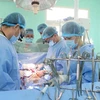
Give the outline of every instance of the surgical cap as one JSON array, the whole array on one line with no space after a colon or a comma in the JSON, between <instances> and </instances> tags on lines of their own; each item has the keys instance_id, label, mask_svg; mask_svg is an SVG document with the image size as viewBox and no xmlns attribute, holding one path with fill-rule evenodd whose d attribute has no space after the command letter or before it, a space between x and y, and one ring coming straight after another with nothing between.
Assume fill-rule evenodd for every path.
<instances>
[{"instance_id":1,"label":"surgical cap","mask_svg":"<svg viewBox=\"0 0 100 100\"><path fill-rule=\"evenodd\" d=\"M84 33L85 29L83 26L81 26L75 22L69 22L65 23L62 27L62 36L64 37L68 37L79 36L83 36L83 31Z\"/></svg>"},{"instance_id":2,"label":"surgical cap","mask_svg":"<svg viewBox=\"0 0 100 100\"><path fill-rule=\"evenodd\" d=\"M48 27L46 28L45 28L42 35L42 39L44 39L52 37L53 35L58 33L54 27Z\"/></svg>"},{"instance_id":3,"label":"surgical cap","mask_svg":"<svg viewBox=\"0 0 100 100\"><path fill-rule=\"evenodd\" d=\"M1 24L1 25L14 26L17 24L22 28L25 28L25 20L23 16L19 13L15 13L17 12L9 14L6 18L5 18Z\"/></svg>"},{"instance_id":4,"label":"surgical cap","mask_svg":"<svg viewBox=\"0 0 100 100\"><path fill-rule=\"evenodd\" d=\"M26 29L25 34L25 35L30 34L34 34L34 33L33 29Z\"/></svg>"},{"instance_id":5,"label":"surgical cap","mask_svg":"<svg viewBox=\"0 0 100 100\"><path fill-rule=\"evenodd\" d=\"M38 25L37 29L39 33L40 32L44 32L43 31L47 26L47 25L43 23L43 24Z\"/></svg>"}]
</instances>

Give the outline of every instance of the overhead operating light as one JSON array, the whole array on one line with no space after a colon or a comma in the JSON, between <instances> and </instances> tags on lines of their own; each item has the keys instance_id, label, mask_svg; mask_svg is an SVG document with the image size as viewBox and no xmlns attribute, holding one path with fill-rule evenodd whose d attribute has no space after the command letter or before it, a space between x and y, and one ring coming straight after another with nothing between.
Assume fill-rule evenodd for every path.
<instances>
[{"instance_id":1,"label":"overhead operating light","mask_svg":"<svg viewBox=\"0 0 100 100\"><path fill-rule=\"evenodd\" d=\"M16 2L16 0L13 0L13 2Z\"/></svg>"},{"instance_id":2,"label":"overhead operating light","mask_svg":"<svg viewBox=\"0 0 100 100\"><path fill-rule=\"evenodd\" d=\"M35 14L39 12L37 11L44 10L48 9L52 7L53 7L57 0L14 0L12 1L16 1L15 2L17 6L18 7L22 8L26 10L30 10L34 12Z\"/></svg>"},{"instance_id":3,"label":"overhead operating light","mask_svg":"<svg viewBox=\"0 0 100 100\"><path fill-rule=\"evenodd\" d=\"M32 7L34 14L37 14L39 10L39 1L35 0L36 1L32 1L31 4L33 8Z\"/></svg>"}]
</instances>

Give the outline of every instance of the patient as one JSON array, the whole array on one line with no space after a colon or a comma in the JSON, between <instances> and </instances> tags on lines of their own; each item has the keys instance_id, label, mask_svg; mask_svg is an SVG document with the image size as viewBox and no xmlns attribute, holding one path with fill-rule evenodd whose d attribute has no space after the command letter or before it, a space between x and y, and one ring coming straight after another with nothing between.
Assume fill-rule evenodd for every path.
<instances>
[{"instance_id":1,"label":"patient","mask_svg":"<svg viewBox=\"0 0 100 100\"><path fill-rule=\"evenodd\" d=\"M21 89L31 89L32 87L31 88L29 87L35 84L38 84L41 79L43 79L44 74L45 76L46 70L40 70L39 67L37 69L37 65L33 64L22 64L21 68L20 69L20 73L21 85ZM44 79L44 81L45 81L45 80Z\"/></svg>"}]
</instances>

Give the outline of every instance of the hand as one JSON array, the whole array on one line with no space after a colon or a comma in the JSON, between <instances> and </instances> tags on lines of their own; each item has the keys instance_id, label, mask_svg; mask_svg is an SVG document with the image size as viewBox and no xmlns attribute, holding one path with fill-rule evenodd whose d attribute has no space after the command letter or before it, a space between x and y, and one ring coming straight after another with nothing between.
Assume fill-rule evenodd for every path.
<instances>
[{"instance_id":1,"label":"hand","mask_svg":"<svg viewBox=\"0 0 100 100\"><path fill-rule=\"evenodd\" d=\"M68 77L67 75L59 75L58 81L60 85L62 82L63 82L67 81ZM55 82L56 81L55 78L55 77L53 78L47 82L52 84L50 86L56 85ZM56 78L56 79L57 79L58 78Z\"/></svg>"},{"instance_id":2,"label":"hand","mask_svg":"<svg viewBox=\"0 0 100 100\"><path fill-rule=\"evenodd\" d=\"M44 76L46 72L46 70L39 70L41 71L36 71L36 74L40 77Z\"/></svg>"},{"instance_id":3,"label":"hand","mask_svg":"<svg viewBox=\"0 0 100 100\"><path fill-rule=\"evenodd\" d=\"M37 78L30 77L25 79L25 83L30 82L39 83L37 82L41 79L37 77Z\"/></svg>"},{"instance_id":4,"label":"hand","mask_svg":"<svg viewBox=\"0 0 100 100\"><path fill-rule=\"evenodd\" d=\"M63 81L64 82L68 80L68 76L66 75L59 75L59 83L60 85Z\"/></svg>"},{"instance_id":5,"label":"hand","mask_svg":"<svg viewBox=\"0 0 100 100\"><path fill-rule=\"evenodd\" d=\"M35 83L39 83L37 82L41 79L39 78L34 78L33 81Z\"/></svg>"},{"instance_id":6,"label":"hand","mask_svg":"<svg viewBox=\"0 0 100 100\"><path fill-rule=\"evenodd\" d=\"M40 80L40 77L35 73L33 73L28 79L28 80L33 82L36 83Z\"/></svg>"}]
</instances>

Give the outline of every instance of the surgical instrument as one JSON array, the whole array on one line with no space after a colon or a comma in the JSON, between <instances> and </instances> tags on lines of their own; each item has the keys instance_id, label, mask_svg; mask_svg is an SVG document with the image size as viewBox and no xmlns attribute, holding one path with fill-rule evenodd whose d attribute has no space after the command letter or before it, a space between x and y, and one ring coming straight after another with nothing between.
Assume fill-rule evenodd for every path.
<instances>
[{"instance_id":1,"label":"surgical instrument","mask_svg":"<svg viewBox=\"0 0 100 100\"><path fill-rule=\"evenodd\" d=\"M80 56L79 47L78 50L78 55L77 59L78 57L77 64L77 71L76 84L76 100L77 98L77 92L79 97L80 96L79 89L79 82L80 70L80 63L79 58L80 60Z\"/></svg>"},{"instance_id":2,"label":"surgical instrument","mask_svg":"<svg viewBox=\"0 0 100 100\"><path fill-rule=\"evenodd\" d=\"M74 98L74 90L76 89L72 89L72 98L69 98L69 100L79 100L76 98Z\"/></svg>"},{"instance_id":3,"label":"surgical instrument","mask_svg":"<svg viewBox=\"0 0 100 100\"><path fill-rule=\"evenodd\" d=\"M79 83L80 94L82 95L82 73L84 65L84 61L81 61L80 68ZM90 53L86 52L83 52L82 54L82 58L87 59L91 58L90 57Z\"/></svg>"},{"instance_id":4,"label":"surgical instrument","mask_svg":"<svg viewBox=\"0 0 100 100\"><path fill-rule=\"evenodd\" d=\"M39 88L35 87L33 88L39 91L40 91L40 95L37 99L37 100L41 100L42 98L43 93L46 93L48 97L49 100L52 100L49 94L49 93L46 92L46 91L48 87L49 86L45 86L42 90Z\"/></svg>"},{"instance_id":5,"label":"surgical instrument","mask_svg":"<svg viewBox=\"0 0 100 100\"><path fill-rule=\"evenodd\" d=\"M55 95L55 99L57 100L59 93L60 88L59 81L59 74L57 72L55 67L54 66L54 60L46 59L45 60L45 64L49 65L52 71L53 76L55 79L54 80L56 87Z\"/></svg>"},{"instance_id":6,"label":"surgical instrument","mask_svg":"<svg viewBox=\"0 0 100 100\"><path fill-rule=\"evenodd\" d=\"M64 88L63 91L62 89L57 99L58 100L60 100L65 90Z\"/></svg>"},{"instance_id":7,"label":"surgical instrument","mask_svg":"<svg viewBox=\"0 0 100 100\"><path fill-rule=\"evenodd\" d=\"M50 58L50 60L69 60L69 58ZM92 62L92 60L90 59L81 59L83 58L79 59L79 60L79 61ZM78 59L76 58L71 58L71 61L77 61ZM100 59L94 59L95 62L100 62Z\"/></svg>"},{"instance_id":8,"label":"surgical instrument","mask_svg":"<svg viewBox=\"0 0 100 100\"><path fill-rule=\"evenodd\" d=\"M93 100L93 99L89 94L88 90L85 89L87 96L88 97L84 100Z\"/></svg>"},{"instance_id":9,"label":"surgical instrument","mask_svg":"<svg viewBox=\"0 0 100 100\"><path fill-rule=\"evenodd\" d=\"M84 63L82 60L81 64L80 69L79 82L79 87L80 93L82 96L82 74Z\"/></svg>"},{"instance_id":10,"label":"surgical instrument","mask_svg":"<svg viewBox=\"0 0 100 100\"><path fill-rule=\"evenodd\" d=\"M95 64L94 59L94 49L92 49L92 92L94 87L94 82L95 70L95 66L94 62Z\"/></svg>"},{"instance_id":11,"label":"surgical instrument","mask_svg":"<svg viewBox=\"0 0 100 100\"><path fill-rule=\"evenodd\" d=\"M68 76L68 80L65 80L68 81L69 84L70 78L69 77L70 76L70 60L71 60L71 52L70 51L68 56L69 59L67 63L67 76ZM70 50L71 51L71 50Z\"/></svg>"},{"instance_id":12,"label":"surgical instrument","mask_svg":"<svg viewBox=\"0 0 100 100\"><path fill-rule=\"evenodd\" d=\"M94 100L98 100L96 98L95 92L93 91L92 91L91 92L93 96Z\"/></svg>"},{"instance_id":13,"label":"surgical instrument","mask_svg":"<svg viewBox=\"0 0 100 100\"><path fill-rule=\"evenodd\" d=\"M48 89L48 85L47 85L41 90L40 95L37 99L37 100L41 100L43 95L44 95L47 89Z\"/></svg>"}]
</instances>

